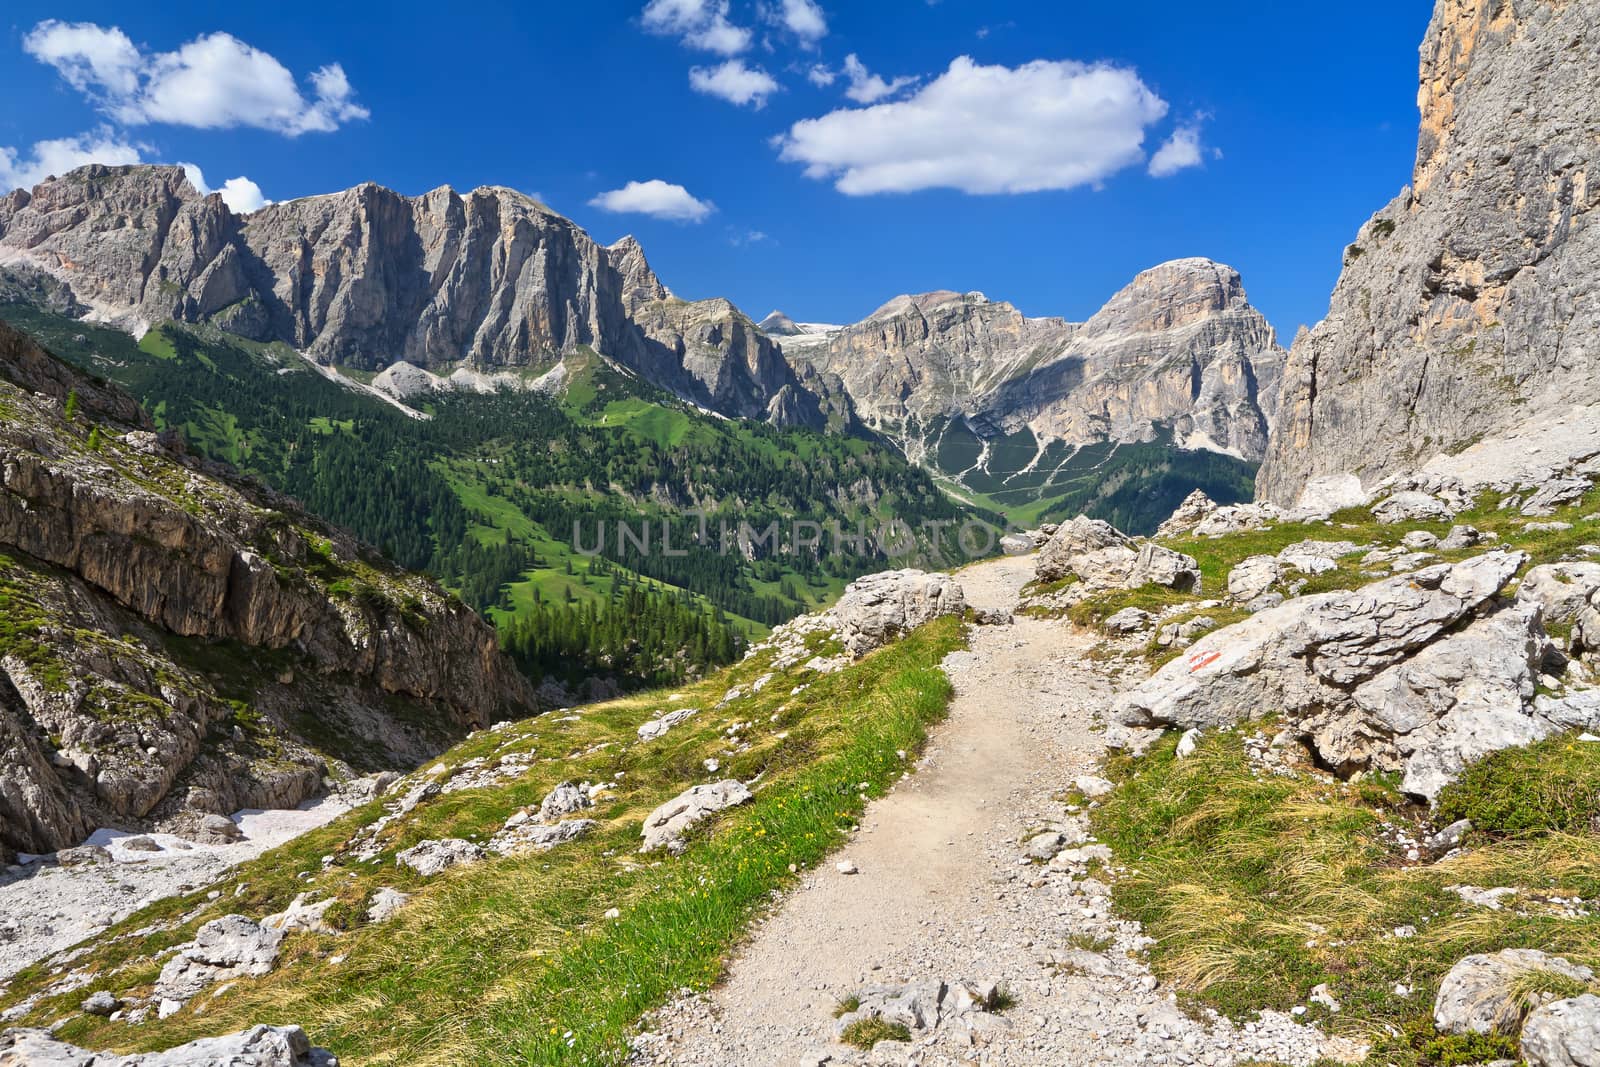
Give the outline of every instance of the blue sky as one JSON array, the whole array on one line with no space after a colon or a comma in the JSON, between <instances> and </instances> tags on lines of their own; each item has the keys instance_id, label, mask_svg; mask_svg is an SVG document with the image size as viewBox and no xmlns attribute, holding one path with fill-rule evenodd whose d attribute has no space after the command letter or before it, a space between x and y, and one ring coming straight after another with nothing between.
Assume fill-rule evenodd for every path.
<instances>
[{"instance_id":1,"label":"blue sky","mask_svg":"<svg viewBox=\"0 0 1600 1067\"><path fill-rule=\"evenodd\" d=\"M1284 339L1324 314L1344 244L1408 179L1416 141L1417 49L1433 6L1424 0L1378 5L1006 2L1002 0L698 0L351 7L288 0L270 5L36 3L9 3L0 64L0 186L30 181L47 163L91 157L195 163L213 188L242 176L269 199L289 199L373 180L408 193L500 183L537 194L604 242L634 232L665 282L683 297L728 296L756 318L777 307L804 321L853 321L901 291L980 289L1031 314L1085 318L1138 270L1169 258L1200 254L1231 263ZM255 188L235 182L227 195L248 202Z\"/></svg>"}]
</instances>

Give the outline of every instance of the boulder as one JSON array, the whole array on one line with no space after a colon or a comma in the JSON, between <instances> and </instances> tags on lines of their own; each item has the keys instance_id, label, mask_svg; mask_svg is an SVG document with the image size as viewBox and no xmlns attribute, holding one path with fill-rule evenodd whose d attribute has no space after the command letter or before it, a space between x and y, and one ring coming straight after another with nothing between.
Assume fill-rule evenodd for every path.
<instances>
[{"instance_id":1,"label":"boulder","mask_svg":"<svg viewBox=\"0 0 1600 1067\"><path fill-rule=\"evenodd\" d=\"M1130 539L1107 523L1080 515L1068 523L1062 524L1040 550L1035 572L1038 582L1054 582L1076 572L1071 562L1076 558L1106 548L1127 548L1131 543Z\"/></svg>"},{"instance_id":2,"label":"boulder","mask_svg":"<svg viewBox=\"0 0 1600 1067\"><path fill-rule=\"evenodd\" d=\"M1508 949L1496 953L1467 956L1452 967L1441 984L1433 1009L1434 1023L1440 1031L1451 1034L1504 1032L1514 1033L1528 1008L1538 1006L1517 1002L1512 986L1519 977L1533 971L1542 971L1581 982L1592 982L1596 975L1590 969L1534 949Z\"/></svg>"},{"instance_id":3,"label":"boulder","mask_svg":"<svg viewBox=\"0 0 1600 1067\"><path fill-rule=\"evenodd\" d=\"M185 1002L207 987L218 982L246 977L259 977L268 974L276 962L284 935L281 930L271 929L242 915L229 915L206 923L199 928L193 941L178 947L177 953L163 967L154 988L155 998Z\"/></svg>"},{"instance_id":4,"label":"boulder","mask_svg":"<svg viewBox=\"0 0 1600 1067\"><path fill-rule=\"evenodd\" d=\"M306 902L307 894L298 894L284 911L266 917L261 923L264 928L285 933L304 932L332 935L340 932L326 921L325 915L337 901L332 897L314 903Z\"/></svg>"},{"instance_id":5,"label":"boulder","mask_svg":"<svg viewBox=\"0 0 1600 1067\"><path fill-rule=\"evenodd\" d=\"M1228 599L1241 603L1251 602L1269 591L1282 578L1282 569L1277 558L1269 555L1258 555L1245 558L1231 570L1228 577Z\"/></svg>"},{"instance_id":6,"label":"boulder","mask_svg":"<svg viewBox=\"0 0 1600 1067\"><path fill-rule=\"evenodd\" d=\"M125 1056L90 1052L59 1040L43 1029L13 1029L0 1034L0 1064L22 1067L223 1067L336 1067L337 1060L325 1050L313 1048L301 1027L257 1026L242 1033L198 1040L158 1053L139 1053Z\"/></svg>"},{"instance_id":7,"label":"boulder","mask_svg":"<svg viewBox=\"0 0 1600 1067\"><path fill-rule=\"evenodd\" d=\"M1472 829L1471 819L1461 819L1451 823L1425 839L1424 844L1429 851L1435 853L1445 853L1459 847Z\"/></svg>"},{"instance_id":8,"label":"boulder","mask_svg":"<svg viewBox=\"0 0 1600 1067\"><path fill-rule=\"evenodd\" d=\"M1578 997L1556 1001L1538 1008L1529 1015L1522 1029L1520 1051L1525 1062L1531 1067L1600 1067L1600 998L1592 994L1585 994Z\"/></svg>"},{"instance_id":9,"label":"boulder","mask_svg":"<svg viewBox=\"0 0 1600 1067\"><path fill-rule=\"evenodd\" d=\"M1579 502L1590 487L1590 483L1586 478L1566 477L1551 480L1540 487L1523 502L1520 511L1522 515L1532 517L1545 517L1553 514L1558 508Z\"/></svg>"},{"instance_id":10,"label":"boulder","mask_svg":"<svg viewBox=\"0 0 1600 1067\"><path fill-rule=\"evenodd\" d=\"M1003 535L999 540L999 548L1004 555L1011 556L1020 556L1029 554L1039 549L1048 538L1038 531L1014 532Z\"/></svg>"},{"instance_id":11,"label":"boulder","mask_svg":"<svg viewBox=\"0 0 1600 1067\"><path fill-rule=\"evenodd\" d=\"M1219 505L1208 496L1203 490L1195 489L1157 530L1156 536L1160 538L1170 538L1194 531L1205 519L1218 510Z\"/></svg>"},{"instance_id":12,"label":"boulder","mask_svg":"<svg viewBox=\"0 0 1600 1067\"><path fill-rule=\"evenodd\" d=\"M1125 635L1137 633L1148 628L1153 620L1153 616L1148 612L1138 608L1130 607L1120 610L1107 617L1102 624L1103 628L1111 633Z\"/></svg>"},{"instance_id":13,"label":"boulder","mask_svg":"<svg viewBox=\"0 0 1600 1067\"><path fill-rule=\"evenodd\" d=\"M1443 500L1426 493L1415 490L1403 490L1393 494L1371 508L1375 519L1382 524L1394 524L1416 521L1444 521L1453 518L1454 512Z\"/></svg>"},{"instance_id":14,"label":"boulder","mask_svg":"<svg viewBox=\"0 0 1600 1067\"><path fill-rule=\"evenodd\" d=\"M1126 588L1139 588L1152 585L1183 591L1200 591L1202 579L1199 563L1192 557L1147 541L1140 549L1132 569L1122 583Z\"/></svg>"},{"instance_id":15,"label":"boulder","mask_svg":"<svg viewBox=\"0 0 1600 1067\"><path fill-rule=\"evenodd\" d=\"M1474 527L1467 525L1456 525L1451 527L1446 536L1439 541L1437 548L1443 551L1456 551L1475 547L1485 539L1483 534Z\"/></svg>"},{"instance_id":16,"label":"boulder","mask_svg":"<svg viewBox=\"0 0 1600 1067\"><path fill-rule=\"evenodd\" d=\"M1209 537L1218 537L1240 532L1260 529L1285 520L1287 514L1272 504L1256 504L1252 503L1220 507L1199 523L1194 532L1196 536Z\"/></svg>"},{"instance_id":17,"label":"boulder","mask_svg":"<svg viewBox=\"0 0 1600 1067\"><path fill-rule=\"evenodd\" d=\"M569 819L550 824L525 822L515 827L510 827L495 835L489 846L490 850L500 854L513 855L529 851L546 851L586 835L597 823L591 819Z\"/></svg>"},{"instance_id":18,"label":"boulder","mask_svg":"<svg viewBox=\"0 0 1600 1067\"><path fill-rule=\"evenodd\" d=\"M641 741L649 741L657 739L666 734L670 729L697 714L699 709L690 707L675 709L645 723L638 728L637 734Z\"/></svg>"},{"instance_id":19,"label":"boulder","mask_svg":"<svg viewBox=\"0 0 1600 1067\"><path fill-rule=\"evenodd\" d=\"M217 814L205 814L200 818L197 837L216 843L230 843L243 840L245 835L236 822L226 816Z\"/></svg>"},{"instance_id":20,"label":"boulder","mask_svg":"<svg viewBox=\"0 0 1600 1067\"><path fill-rule=\"evenodd\" d=\"M112 854L104 847L92 845L83 845L59 850L56 854L57 863L63 867L109 864L115 862Z\"/></svg>"},{"instance_id":21,"label":"boulder","mask_svg":"<svg viewBox=\"0 0 1600 1067\"><path fill-rule=\"evenodd\" d=\"M461 839L443 839L439 840L426 840L396 855L396 863L413 870L424 877L435 876L452 867L480 862L485 858L485 851L474 843Z\"/></svg>"},{"instance_id":22,"label":"boulder","mask_svg":"<svg viewBox=\"0 0 1600 1067\"><path fill-rule=\"evenodd\" d=\"M1277 559L1282 566L1310 574L1319 574L1336 569L1338 560L1361 551L1361 547L1349 541L1332 541L1306 540L1287 546L1278 553Z\"/></svg>"},{"instance_id":23,"label":"boulder","mask_svg":"<svg viewBox=\"0 0 1600 1067\"><path fill-rule=\"evenodd\" d=\"M1140 557L1139 552L1128 546L1114 545L1093 550L1073 557L1070 563L1072 573L1086 590L1107 589L1125 586L1132 575Z\"/></svg>"},{"instance_id":24,"label":"boulder","mask_svg":"<svg viewBox=\"0 0 1600 1067\"><path fill-rule=\"evenodd\" d=\"M389 920L403 908L410 900L410 895L389 887L381 887L373 893L368 906L367 917L370 922L379 923Z\"/></svg>"},{"instance_id":25,"label":"boulder","mask_svg":"<svg viewBox=\"0 0 1600 1067\"><path fill-rule=\"evenodd\" d=\"M691 828L716 812L749 802L754 796L741 782L732 779L692 787L655 809L644 821L641 834L644 840L640 852L648 853L664 847L675 854L685 849L684 834Z\"/></svg>"},{"instance_id":26,"label":"boulder","mask_svg":"<svg viewBox=\"0 0 1600 1067\"><path fill-rule=\"evenodd\" d=\"M593 807L593 802L587 789L569 781L560 783L543 798L539 811L539 820L546 823L553 823L567 816Z\"/></svg>"},{"instance_id":27,"label":"boulder","mask_svg":"<svg viewBox=\"0 0 1600 1067\"><path fill-rule=\"evenodd\" d=\"M1297 499L1298 508L1327 515L1346 508L1365 506L1371 500L1359 477L1349 473L1339 473L1319 476L1311 479L1304 485Z\"/></svg>"},{"instance_id":28,"label":"boulder","mask_svg":"<svg viewBox=\"0 0 1600 1067\"><path fill-rule=\"evenodd\" d=\"M81 1010L88 1014L103 1017L109 1017L122 1007L122 1001L107 990L101 990L92 994L80 1003Z\"/></svg>"},{"instance_id":29,"label":"boulder","mask_svg":"<svg viewBox=\"0 0 1600 1067\"><path fill-rule=\"evenodd\" d=\"M1325 727L1325 735L1338 735L1340 753L1360 753L1368 735L1377 731L1390 738L1403 764L1402 791L1431 800L1470 763L1497 750L1529 744L1555 732L1549 721L1532 714L1538 674L1546 645L1536 605L1517 605L1481 618L1425 647L1403 663L1358 686L1353 693L1358 713Z\"/></svg>"},{"instance_id":30,"label":"boulder","mask_svg":"<svg viewBox=\"0 0 1600 1067\"><path fill-rule=\"evenodd\" d=\"M1531 568L1523 578L1517 593L1518 601L1540 605L1546 626L1565 630L1570 635L1567 642L1569 650L1579 652L1584 650L1577 627L1600 588L1600 563L1566 562L1543 565Z\"/></svg>"},{"instance_id":31,"label":"boulder","mask_svg":"<svg viewBox=\"0 0 1600 1067\"><path fill-rule=\"evenodd\" d=\"M971 1020L984 1017L998 1004L1002 995L999 983L993 980L976 981L961 979L948 982L933 977L896 985L865 985L854 991L852 997L858 1006L853 1011L839 1015L833 1031L837 1037L854 1022L876 1019L903 1026L915 1034L933 1030L942 1024L958 1020Z\"/></svg>"},{"instance_id":32,"label":"boulder","mask_svg":"<svg viewBox=\"0 0 1600 1067\"><path fill-rule=\"evenodd\" d=\"M1420 795L1434 796L1443 780L1492 744L1522 743L1546 730L1533 715L1533 667L1540 637L1536 610L1494 608L1497 594L1525 560L1523 554L1494 552L1454 565L1443 564L1350 591L1301 597L1200 637L1185 655L1116 699L1114 718L1125 726L1221 727L1275 711L1331 765L1346 770L1368 767L1405 771Z\"/></svg>"},{"instance_id":33,"label":"boulder","mask_svg":"<svg viewBox=\"0 0 1600 1067\"><path fill-rule=\"evenodd\" d=\"M1114 783L1102 777L1090 775L1083 775L1074 779L1074 787L1087 798L1096 799L1109 795L1115 788Z\"/></svg>"},{"instance_id":34,"label":"boulder","mask_svg":"<svg viewBox=\"0 0 1600 1067\"><path fill-rule=\"evenodd\" d=\"M908 569L868 575L850 584L829 613L849 654L859 658L941 615L962 613L967 605L960 585L948 575Z\"/></svg>"}]
</instances>

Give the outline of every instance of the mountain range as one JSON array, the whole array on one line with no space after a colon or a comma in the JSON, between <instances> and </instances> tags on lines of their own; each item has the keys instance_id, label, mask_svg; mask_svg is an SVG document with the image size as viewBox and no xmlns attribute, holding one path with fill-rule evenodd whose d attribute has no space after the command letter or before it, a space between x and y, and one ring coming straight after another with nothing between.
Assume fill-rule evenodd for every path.
<instances>
[{"instance_id":1,"label":"mountain range","mask_svg":"<svg viewBox=\"0 0 1600 1067\"><path fill-rule=\"evenodd\" d=\"M1076 452L1087 446L1156 442L1180 450L1205 450L1253 465L1265 454L1283 356L1265 319L1249 305L1237 271L1206 260L1180 260L1143 272L1085 324L1025 316L1008 303L944 292L899 296L856 325L810 333L786 333L781 316L764 329L725 299L683 301L663 284L632 237L606 247L534 199L500 186L407 197L375 185L275 204L243 217L191 186L180 167L87 167L0 200L0 267L55 278L90 317L139 333L165 321L210 323L255 342L282 342L322 364L358 372L386 372L402 393L429 383L410 372L539 375L584 346L685 400L721 415L848 432L864 427L978 496L1020 488L1023 504L1068 495Z\"/></svg>"}]
</instances>

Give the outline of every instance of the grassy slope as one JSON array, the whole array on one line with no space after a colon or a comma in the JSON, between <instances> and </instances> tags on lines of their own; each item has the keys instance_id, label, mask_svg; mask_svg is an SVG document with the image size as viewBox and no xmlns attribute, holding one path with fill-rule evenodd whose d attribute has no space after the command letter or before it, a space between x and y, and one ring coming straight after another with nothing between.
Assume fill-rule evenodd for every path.
<instances>
[{"instance_id":1,"label":"grassy slope","mask_svg":"<svg viewBox=\"0 0 1600 1067\"><path fill-rule=\"evenodd\" d=\"M1123 786L1097 810L1096 829L1128 870L1115 885L1118 910L1146 924L1154 970L1211 1007L1247 1018L1257 1008L1304 1005L1313 986L1326 982L1344 1007L1339 1014L1311 1005L1327 1028L1376 1040L1373 1062L1413 1067L1475 1063L1515 1051L1491 1039L1447 1039L1434 1034L1427 1017L1443 973L1464 955L1507 947L1540 947L1600 966L1600 917L1563 918L1547 898L1600 896L1600 843L1591 820L1600 819L1600 767L1594 747L1565 737L1493 757L1442 797L1438 825L1464 815L1505 832L1477 836L1469 853L1436 865L1405 863L1393 827L1416 839L1429 831L1426 811L1406 802L1382 775L1344 784L1304 764L1287 777L1265 771L1247 757L1243 738L1272 733L1270 723L1206 736L1196 757L1179 762L1171 738L1145 758L1113 767ZM1229 569L1243 559L1310 538L1394 545L1412 529L1444 534L1450 523L1376 524L1365 510L1352 509L1327 524L1289 525L1214 539L1186 537L1167 542L1201 562L1205 592L1195 595L1155 589L1104 594L1072 608L1072 618L1087 624L1127 605L1156 610L1223 594ZM1528 552L1531 566L1577 556L1579 546L1600 540L1599 490L1550 519L1534 520L1498 510L1492 497L1456 520L1500 535L1500 546ZM1514 906L1498 912L1467 905L1445 885L1518 886L1527 891ZM1308 579L1307 593L1357 587L1375 579L1361 573L1359 554L1342 559L1340 569ZM1526 530L1529 521L1572 523L1569 531ZM1203 613L1225 624L1243 613L1214 607ZM1145 653L1156 662L1175 653L1151 645ZM1440 554L1458 560L1486 551L1480 548ZM1416 938L1395 938L1395 927L1416 926ZM1398 983L1414 990L1407 998L1393 992Z\"/></svg>"},{"instance_id":2,"label":"grassy slope","mask_svg":"<svg viewBox=\"0 0 1600 1067\"><path fill-rule=\"evenodd\" d=\"M1329 1030L1376 1042L1372 1062L1418 1067L1514 1056L1514 1047L1485 1040L1440 1039L1428 1019L1439 983L1452 965L1467 954L1533 946L1591 966L1600 965L1600 915L1572 916L1550 899L1600 897L1600 838L1587 826L1579 832L1525 825L1514 833L1475 835L1469 851L1436 864L1406 862L1394 828L1416 838L1426 832L1419 809L1407 803L1381 775L1345 784L1304 765L1292 776L1264 771L1247 757L1243 742L1252 729L1206 735L1194 757L1178 761L1171 738L1146 757L1114 768L1122 786L1098 809L1094 827L1129 870L1115 881L1114 900L1120 912L1143 923L1155 942L1150 951L1155 972L1219 1011L1250 1019L1256 1009L1304 1006L1313 987L1326 983L1343 1008L1338 1014L1313 1004L1309 1014ZM1598 781L1593 744L1558 737L1530 749L1494 756L1481 767L1515 761L1538 766L1545 782L1581 787L1592 799ZM1521 891L1499 911L1470 905L1444 888L1450 885L1511 886ZM1476 805L1481 796L1446 793L1445 804ZM1526 772L1515 780L1523 790L1535 785ZM1416 936L1397 938L1394 931L1409 925Z\"/></svg>"},{"instance_id":3,"label":"grassy slope","mask_svg":"<svg viewBox=\"0 0 1600 1067\"><path fill-rule=\"evenodd\" d=\"M24 1021L37 1024L72 1015L60 1035L84 1045L155 1048L268 1020L295 1021L349 1064L532 1064L621 1062L635 1019L685 986L704 988L719 976L727 952L772 891L793 883L790 866L812 867L853 828L865 802L897 779L946 705L950 690L938 662L962 643L962 624L948 617L837 675L807 677L809 688L790 696L799 668L750 697L714 709L725 688L766 673L770 652L681 692L681 703L657 692L595 706L574 717L548 715L499 732L474 735L440 761L451 768L471 759L532 751L542 758L525 776L496 787L437 796L386 832L379 862L361 863L340 855L343 841L383 813L377 803L264 856L222 882L220 901L207 902L205 890L154 905L115 927L78 964L99 972L92 985L121 992L148 987L159 967L146 956L187 938L201 922L228 912L268 915L302 892L339 897L334 915L351 929L340 936L296 935L275 974L195 1004L167 1022L132 1028L75 1012L82 990L47 998ZM564 780L616 781L617 792L595 809L598 831L552 852L491 861L425 881L392 865L393 853L427 837L489 837L513 813ZM761 776L754 803L726 812L677 859L636 854L640 821L652 808L694 782ZM397 918L381 926L362 925L366 899L380 885L417 894ZM637 743L636 727L665 707L686 705L705 709L655 743ZM0 1001L8 1006L54 980L46 967L35 967L13 979ZM726 731L737 722L749 749L731 753ZM701 767L712 756L724 764L714 776ZM611 922L601 917L612 906L622 915Z\"/></svg>"}]
</instances>

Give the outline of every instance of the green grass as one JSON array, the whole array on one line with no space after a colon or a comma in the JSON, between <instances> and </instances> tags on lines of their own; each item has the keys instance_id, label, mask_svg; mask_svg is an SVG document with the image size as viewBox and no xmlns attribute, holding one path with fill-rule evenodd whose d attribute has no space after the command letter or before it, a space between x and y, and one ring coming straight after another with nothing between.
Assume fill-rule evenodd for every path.
<instances>
[{"instance_id":1,"label":"green grass","mask_svg":"<svg viewBox=\"0 0 1600 1067\"><path fill-rule=\"evenodd\" d=\"M1592 898L1600 889L1600 837L1547 827L1538 835L1502 839L1436 864L1408 864L1383 831L1386 824L1421 834L1421 811L1405 801L1382 775L1344 784L1306 766L1290 776L1262 772L1246 754L1243 731L1206 734L1193 757L1178 761L1170 738L1141 760L1117 760L1111 772L1122 784L1094 813L1094 829L1129 870L1115 881L1113 900L1120 914L1140 921L1153 939L1149 959L1156 973L1196 1002L1240 1019L1258 1010L1306 1004L1311 988L1325 982L1344 1007L1337 1015L1310 1008L1326 1029L1376 1042L1373 1062L1409 1067L1454 1061L1459 1043L1418 1032L1446 971L1465 954L1534 946L1590 966L1600 961L1600 917L1569 919L1540 901L1551 896ZM1518 886L1526 891L1515 906L1497 912L1470 906L1444 889L1448 885ZM1415 926L1416 937L1396 938L1394 929ZM1408 998L1393 993L1396 983L1414 989Z\"/></svg>"},{"instance_id":2,"label":"green grass","mask_svg":"<svg viewBox=\"0 0 1600 1067\"><path fill-rule=\"evenodd\" d=\"M1592 834L1600 830L1600 744L1580 741L1570 733L1524 747L1503 750L1474 763L1440 793L1438 814L1441 822L1470 819L1476 832L1501 837L1549 833Z\"/></svg>"},{"instance_id":3,"label":"green grass","mask_svg":"<svg viewBox=\"0 0 1600 1067\"><path fill-rule=\"evenodd\" d=\"M148 956L185 939L201 921L232 911L265 916L302 892L336 896L345 935L293 937L275 974L243 984L155 1026L131 1028L76 1012L80 991L44 999L24 1020L33 1024L71 1015L61 1036L92 1047L152 1048L242 1028L263 1019L293 1020L349 1064L611 1064L623 1062L635 1020L685 986L704 990L720 976L729 950L772 895L846 839L868 796L880 795L908 766L897 751L915 752L946 706L951 689L938 664L963 641L961 622L947 617L836 675L819 676L797 697L783 684L716 710L722 691L768 670L768 654L679 692L702 713L655 742L638 743L635 728L669 703L657 692L594 706L573 722L544 716L499 733L476 734L442 758L447 766L508 752L535 751L541 759L527 775L493 788L439 795L384 832L378 864L356 862L341 845L383 810L373 804L249 864L221 883L222 900L208 904L204 890L148 907L96 941L80 964L99 972L94 985L121 993L148 988L158 967ZM568 780L614 781L616 794L594 810L600 824L592 835L548 853L498 859L425 881L392 865L393 853L427 837L490 835L512 813ZM759 778L755 799L696 832L684 856L637 856L639 822L653 807L706 775L700 763L712 755L724 761L718 777ZM361 925L366 899L382 884L416 893L410 905L381 928ZM54 979L43 965L17 975L0 1001L9 1006ZM725 730L742 721L749 751L729 753ZM175 925L150 933L126 936L158 921ZM601 918L613 906L621 918Z\"/></svg>"},{"instance_id":4,"label":"green grass","mask_svg":"<svg viewBox=\"0 0 1600 1067\"><path fill-rule=\"evenodd\" d=\"M840 1039L845 1043L861 1049L870 1050L881 1042L887 1041L908 1042L911 1038L910 1030L903 1024L889 1022L877 1017L855 1021L847 1025L840 1034Z\"/></svg>"}]
</instances>

